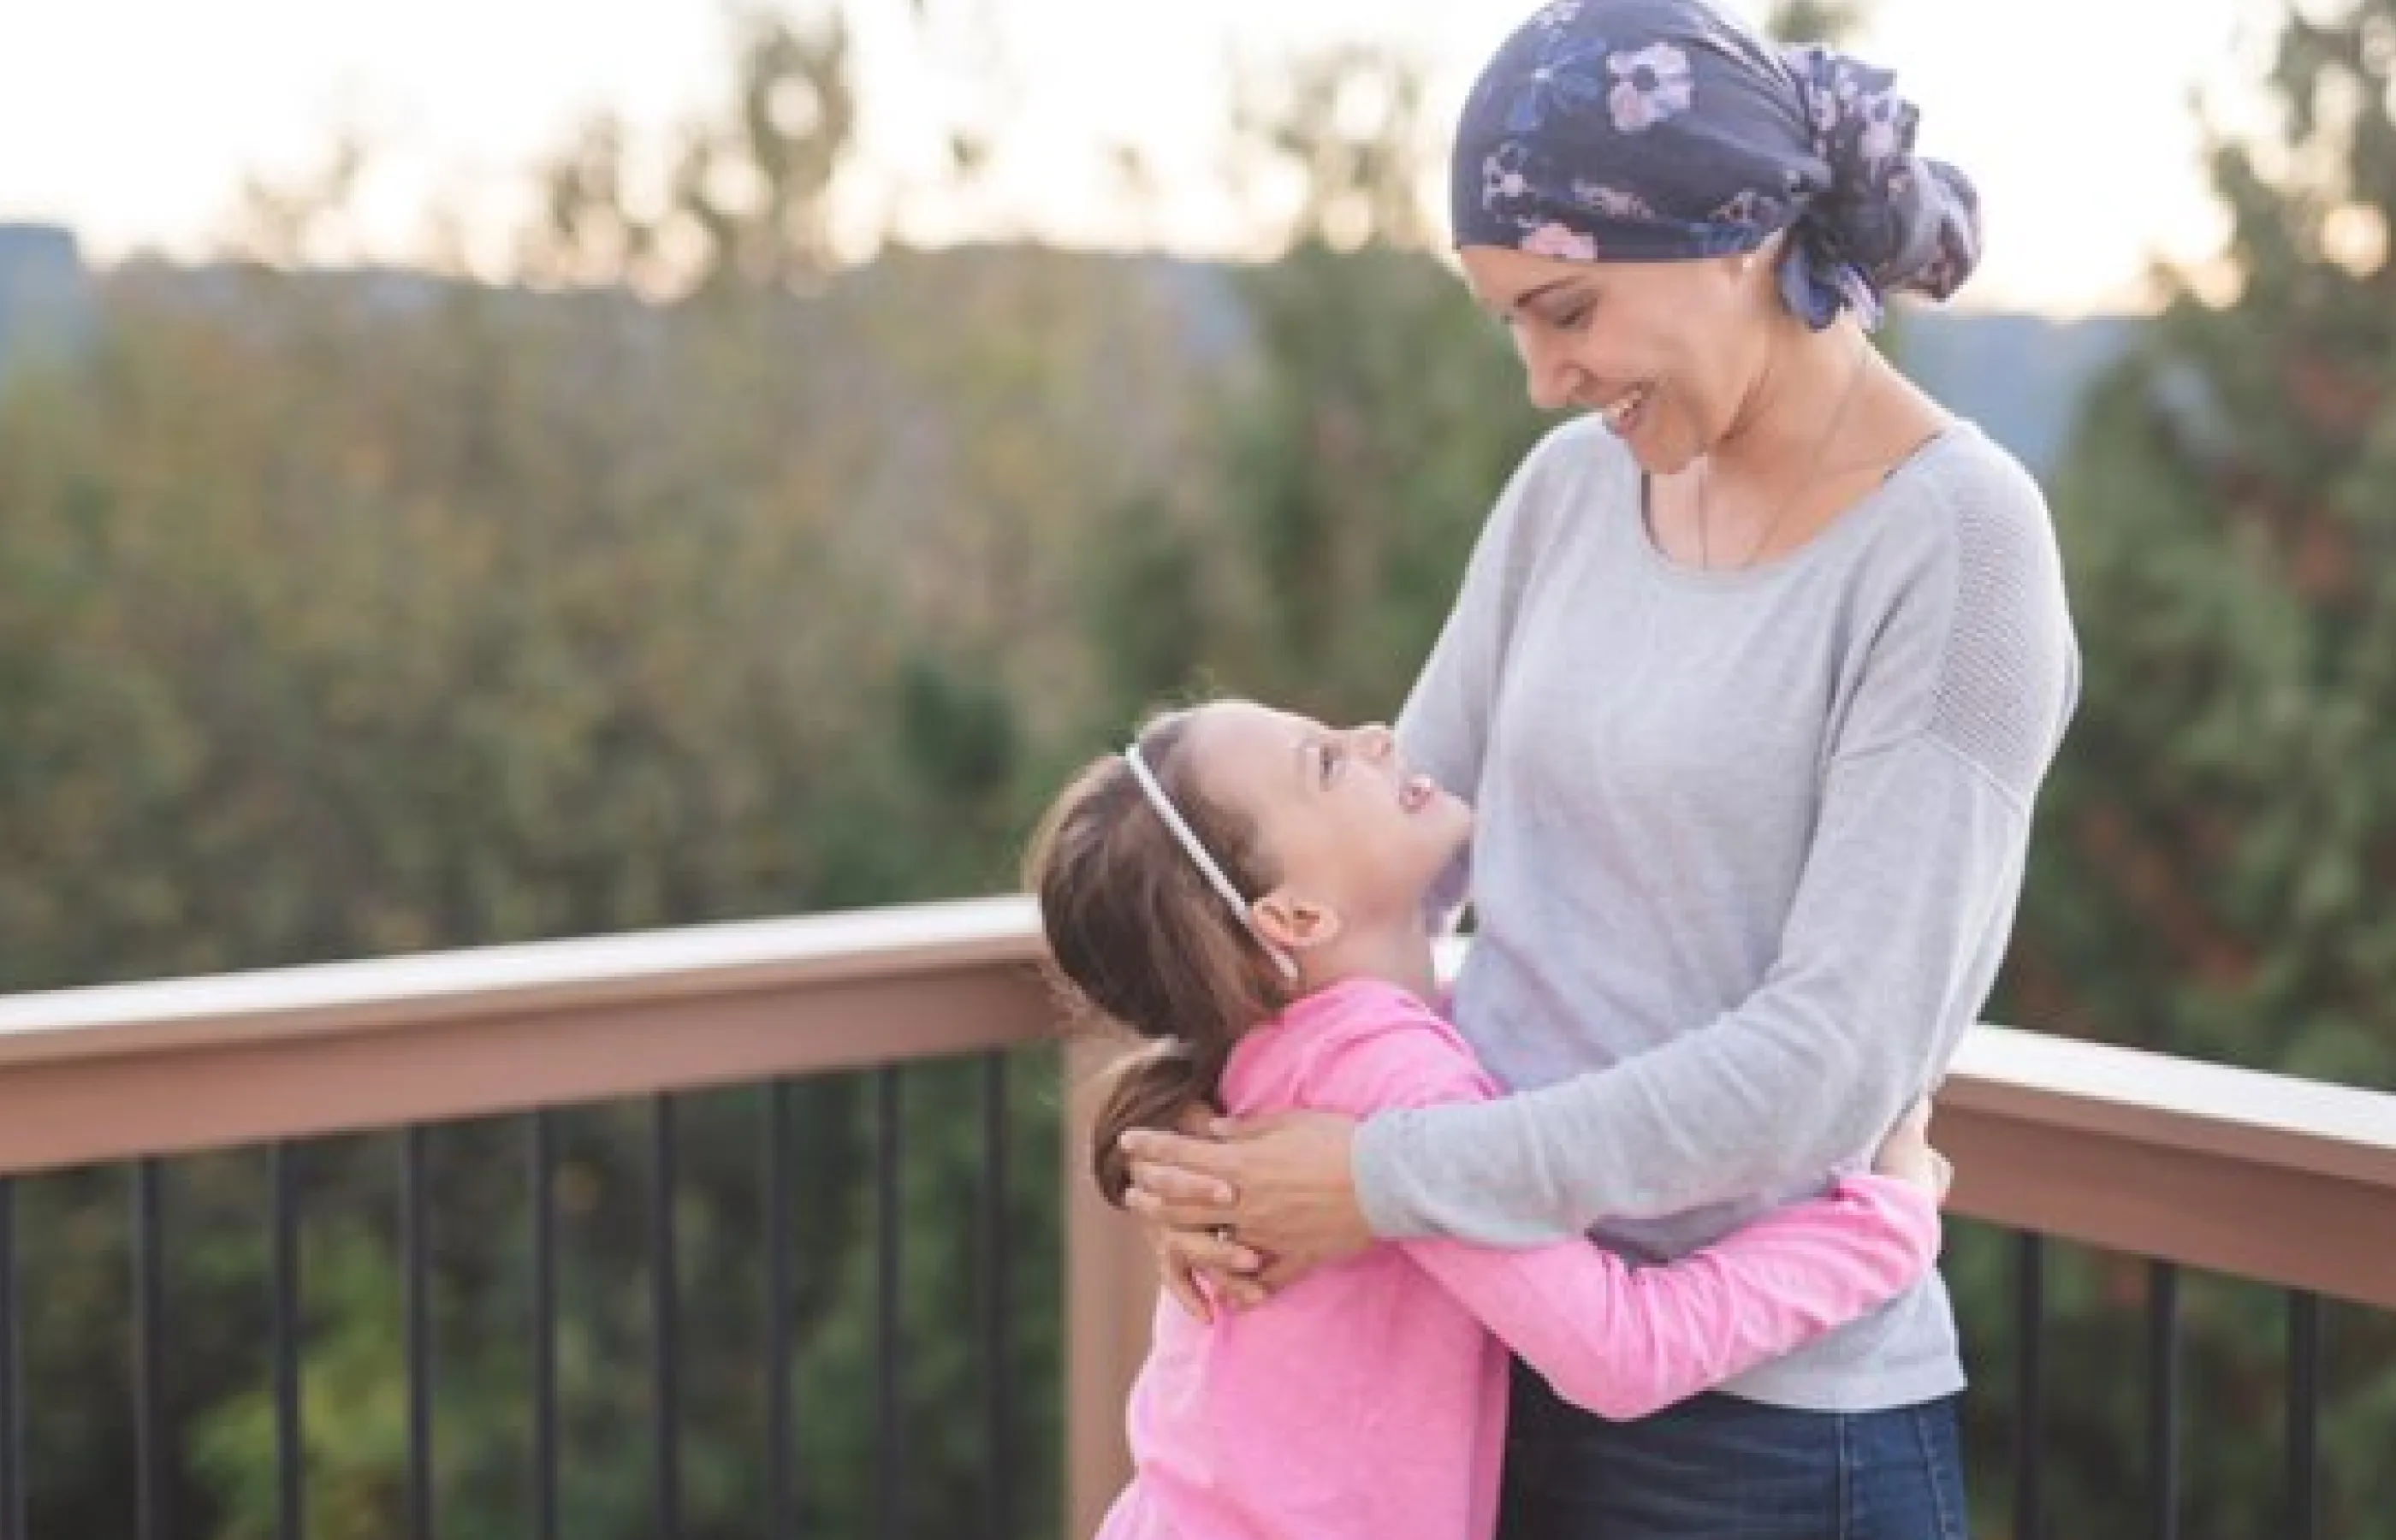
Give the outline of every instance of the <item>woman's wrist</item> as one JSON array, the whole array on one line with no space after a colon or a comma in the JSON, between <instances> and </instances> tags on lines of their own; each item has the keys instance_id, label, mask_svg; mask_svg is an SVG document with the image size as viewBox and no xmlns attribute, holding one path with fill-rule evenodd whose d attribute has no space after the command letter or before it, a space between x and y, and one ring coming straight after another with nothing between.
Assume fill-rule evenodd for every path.
<instances>
[{"instance_id":1,"label":"woman's wrist","mask_svg":"<svg viewBox=\"0 0 2396 1540\"><path fill-rule=\"evenodd\" d=\"M1375 1240L1411 1238L1419 1232L1412 1224L1412 1218L1393 1198L1398 1184L1389 1179L1402 1154L1404 1122L1415 1114L1405 1109L1378 1112L1359 1122L1350 1144L1350 1180L1358 1209Z\"/></svg>"}]
</instances>

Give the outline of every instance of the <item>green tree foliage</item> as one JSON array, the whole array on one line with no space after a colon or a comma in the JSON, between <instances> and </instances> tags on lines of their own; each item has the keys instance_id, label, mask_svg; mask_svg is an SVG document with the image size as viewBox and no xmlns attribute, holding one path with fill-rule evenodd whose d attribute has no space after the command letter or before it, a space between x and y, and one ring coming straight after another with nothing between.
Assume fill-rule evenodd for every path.
<instances>
[{"instance_id":1,"label":"green tree foliage","mask_svg":"<svg viewBox=\"0 0 2396 1540\"><path fill-rule=\"evenodd\" d=\"M1502 333L1471 306L1424 208L1437 138L1408 61L1350 48L1263 73L1244 100L1229 175L1273 233L1274 259L1225 269L993 246L841 264L840 194L860 176L849 39L748 16L723 102L646 181L620 123L596 117L543 166L538 215L515 241L525 285L306 268L351 249L350 198L372 166L345 141L313 181L252 192L246 263L195 272L135 266L104 280L97 345L75 365L11 378L0 415L0 989L230 968L875 903L1011 887L1017 842L1060 771L1161 699L1228 688L1347 720L1393 711L1436 631L1482 517L1540 429ZM2233 305L2180 298L2096 405L2056 493L2089 668L2087 700L2050 797L2003 1009L2026 1024L2386 1085L2396 940L2369 906L2388 862L2389 603L2369 564L2387 545L2387 218L2396 197L2386 6L2291 27L2279 73L2291 146L2220 154L2244 287ZM319 1141L303 1151L311 1534L347 1540L393 1533L405 1465L394 1139ZM525 1533L528 1436L523 1127L504 1121L433 1131L442 1532L473 1540ZM593 1540L648 1533L647 1107L557 1113L568 1533ZM168 1186L177 1533L273 1533L262 1153L175 1162ZM93 1170L20 1184L37 1533L129 1533L125 1174ZM878 1084L846 1076L798 1088L800 1487L811 1533L863 1533L874 1503ZM974 1419L991 1371L967 1326L985 1264L965 1215L981 1179L976 1066L909 1075L899 1125L907 1520L924 1533L963 1531L989 1474ZM762 1099L754 1087L680 1102L689 1533L742 1534L761 1504ZM2070 1252L2053 1268L2051 1533L2113 1533L2136 1522L2142 1266ZM2191 1404L2209 1409L2186 1533L2270 1533L2277 1450L2215 1434L2275 1414L2278 1302L2264 1290L2200 1283L2187 1300ZM1029 1055L1010 1071L1022 1140L1006 1215L1016 1269L1025 1535L1056 1529L1055 1062ZM2333 1311L2332 1533L2387 1533L2363 1486L2396 1419L2387 1323ZM1982 1388L1971 1401L1982 1533L2003 1525L2010 1253L1961 1226L1949 1260ZM952 124L962 186L1001 154L987 113ZM1792 37L1836 34L1855 7L1788 5L1776 22ZM973 7L917 6L927 36L972 33Z\"/></svg>"},{"instance_id":2,"label":"green tree foliage","mask_svg":"<svg viewBox=\"0 0 2396 1540\"><path fill-rule=\"evenodd\" d=\"M2396 318L2385 233L2396 203L2396 126L2388 110L2396 8L2366 4L2332 21L2290 20L2271 79L2290 128L2284 145L2218 147L2215 183L2233 216L2234 302L2208 304L2184 285L2140 349L2096 398L2057 493L2089 658L2086 708L2073 755L2057 778L2033 931L2041 1014L2090 1034L2373 1085L2396 1085L2396 1034L2385 1004L2396 986L2396 928L2376 899L2396 863L2396 808L2380 792L2396 770L2385 724L2396 701L2396 591L2376 578L2375 559L2396 540L2396 505L2386 494L2396 460L2396 415L2388 401Z\"/></svg>"},{"instance_id":3,"label":"green tree foliage","mask_svg":"<svg viewBox=\"0 0 2396 1540\"><path fill-rule=\"evenodd\" d=\"M1773 36L1792 44L1817 43L1844 47L1868 23L1873 7L1870 0L1777 0L1765 19L1764 27Z\"/></svg>"},{"instance_id":4,"label":"green tree foliage","mask_svg":"<svg viewBox=\"0 0 2396 1540\"><path fill-rule=\"evenodd\" d=\"M1418 70L1405 60L1370 49L1339 49L1301 61L1244 104L1232 172L1243 184L1291 190L1287 248L1272 262L1235 269L1231 280L1251 365L1219 394L1209 445L1220 473L1197 489L1206 501L1192 512L1172 488L1130 510L1091 584L1098 649L1113 662L1110 697L1121 706L1222 686L1342 721L1393 714L1438 629L1479 526L1508 471L1539 430L1502 331L1476 312L1453 268L1430 254L1419 173L1428 135Z\"/></svg>"},{"instance_id":5,"label":"green tree foliage","mask_svg":"<svg viewBox=\"0 0 2396 1540\"><path fill-rule=\"evenodd\" d=\"M2047 796L2003 1011L2025 1025L2384 1089L2396 1083L2396 931L2380 898L2396 868L2396 594L2376 568L2396 538L2396 288L2385 245L2396 196L2396 124L2389 111L2396 7L2373 3L2305 10L2288 19L2269 84L2283 113L2285 138L2215 149L2214 182L2233 218L2234 299L2184 278L2133 356L2095 393L2054 493L2086 666L2085 701ZM2070 1258L2059 1270L2056 1533L2100 1533L2131 1523L2142 1420L2132 1388L2143 1272L2128 1260ZM2384 1317L2333 1311L2327 1533L2394 1534L2370 1454L2396 1435L2396 1335ZM2279 1301L2267 1291L2215 1285L2193 1296L2188 1330L2191 1400L2216 1426L2273 1425L2283 1371ZM2190 1533L2279 1532L2277 1441L2224 1440L2188 1468Z\"/></svg>"},{"instance_id":6,"label":"green tree foliage","mask_svg":"<svg viewBox=\"0 0 2396 1540\"><path fill-rule=\"evenodd\" d=\"M852 527L845 511L905 455L875 435L812 360L880 319L705 305L659 314L609 295L535 300L458 285L401 293L264 271L199 295L159 274L113 284L107 339L84 374L14 394L0 417L0 613L9 632L0 887L11 984L32 987L678 923L985 888L1001 870L1021 750L1016 709L981 668L1015 660L949 614L891 607L882 529ZM178 1163L172 1180L175 1401L193 1482L178 1502L191 1533L272 1533L271 1411L262 1401L263 1170L257 1162ZM440 1495L447 1533L522 1533L525 1250L521 1188L470 1175L520 1167L519 1130L435 1134L441 1224ZM127 1533L128 1400L56 1390L124 1384L125 1200L109 1173L33 1184L19 1234L33 1275L36 1508L43 1533ZM404 1467L388 1144L371 1162L321 1154L308 1261L313 1533L388 1534ZM646 1533L645 1165L638 1129L603 1118L571 1147L561 1187L590 1215L564 1319L573 1533ZM689 1533L719 1533L755 1505L755 1350L762 1332L752 1113L712 1100L684 1120ZM869 1117L853 1082L804 1088L802 1394L832 1413L806 1425L813 1508L836 1512L867 1491L853 1408L870 1403ZM979 1161L969 1102L933 1075L908 1101L908 1165L910 1423L922 1425L910 1487L937 1523L970 1511L982 1465L941 1417L970 1418L979 1365L953 1294L976 1278L960 1222ZM1054 1196L1026 1191L1017 1219L1029 1463L1053 1448ZM950 433L967 462L1010 414L967 405L888 424ZM1053 1101L1025 1071L1021 1168L1053 1171ZM927 474L921 486L975 511L959 480Z\"/></svg>"},{"instance_id":7,"label":"green tree foliage","mask_svg":"<svg viewBox=\"0 0 2396 1540\"><path fill-rule=\"evenodd\" d=\"M13 379L0 410L0 988L27 989L726 919L1004 888L1048 745L1087 676L1060 549L1187 455L1200 383L1184 364L1170 267L1020 252L891 253L863 271L832 271L823 218L854 114L841 38L758 22L744 34L730 101L662 194L633 185L617 130L596 124L552 167L550 199L519 245L537 288L499 288L405 272L321 272L300 264L344 246L360 154L345 151L321 181L252 196L249 262L194 272L136 265L102 279L100 335L76 367ZM446 1534L522 1534L528 1494L524 1185L521 1126L435 1129L438 1504ZM398 1521L406 1425L391 1138L306 1150L310 1533L367 1540ZM569 1533L648 1533L646 1148L640 1108L561 1114L562 1335ZM250 1155L177 1163L168 1174L177 1532L273 1533L272 1406L264 1398L265 1166ZM123 1175L95 1171L27 1184L17 1241L28 1273L39 1533L129 1533ZM910 1076L900 1126L908 1513L926 1531L959 1529L988 1480L976 1415L990 1368L966 1323L985 1268L965 1219L983 1169L971 1067ZM738 1534L762 1504L760 1092L691 1099L681 1121L688 1533ZM875 1102L856 1077L800 1087L798 1370L803 1501L820 1533L864 1530L873 1490ZM1054 1470L1057 1435L1055 1065L1032 1055L1014 1069L1020 1180L1008 1197L1025 1472ZM1022 1479L1024 1533L1054 1528L1051 1483Z\"/></svg>"}]
</instances>

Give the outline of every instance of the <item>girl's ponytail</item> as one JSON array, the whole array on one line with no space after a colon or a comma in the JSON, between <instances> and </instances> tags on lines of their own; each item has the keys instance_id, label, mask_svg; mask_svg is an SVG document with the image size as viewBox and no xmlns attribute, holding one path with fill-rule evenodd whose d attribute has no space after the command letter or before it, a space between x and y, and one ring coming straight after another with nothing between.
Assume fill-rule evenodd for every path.
<instances>
[{"instance_id":1,"label":"girl's ponytail","mask_svg":"<svg viewBox=\"0 0 2396 1540\"><path fill-rule=\"evenodd\" d=\"M1108 1071L1106 1092L1093 1124L1092 1173L1100 1190L1110 1203L1121 1207L1130 1184L1129 1160L1119 1148L1120 1135L1132 1129L1176 1129L1186 1112L1200 1106L1215 1105L1227 1052L1208 1055L1187 1042L1174 1039L1151 1043L1123 1058Z\"/></svg>"},{"instance_id":2,"label":"girl's ponytail","mask_svg":"<svg viewBox=\"0 0 2396 1540\"><path fill-rule=\"evenodd\" d=\"M1129 1182L1128 1163L1116 1148L1120 1134L1134 1128L1174 1129L1191 1109L1218 1102L1221 1081L1240 1036L1289 1003L1290 987L1254 936L1241 925L1149 801L1123 755L1109 755L1087 765L1050 808L1030 845L1024 881L1037 898L1051 962L1066 1014L1078 1023L1128 1033L1146 1041L1111 1069L1093 1134L1092 1173L1108 1201L1120 1205ZM1258 856L1252 822L1205 796L1189 771L1186 743L1191 717L1183 712L1153 723L1139 737L1141 756L1194 834L1212 852L1238 893L1251 899L1279 879Z\"/></svg>"}]
</instances>

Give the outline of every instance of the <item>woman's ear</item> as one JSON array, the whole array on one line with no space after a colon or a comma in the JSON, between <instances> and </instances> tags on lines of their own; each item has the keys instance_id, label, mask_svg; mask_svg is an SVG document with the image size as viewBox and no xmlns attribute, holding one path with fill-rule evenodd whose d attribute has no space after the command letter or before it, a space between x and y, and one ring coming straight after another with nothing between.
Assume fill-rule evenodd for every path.
<instances>
[{"instance_id":1,"label":"woman's ear","mask_svg":"<svg viewBox=\"0 0 2396 1540\"><path fill-rule=\"evenodd\" d=\"M1338 910L1282 888L1263 896L1251 907L1251 916L1260 935L1274 946L1293 955L1327 943L1339 936L1342 923Z\"/></svg>"},{"instance_id":2,"label":"woman's ear","mask_svg":"<svg viewBox=\"0 0 2396 1540\"><path fill-rule=\"evenodd\" d=\"M1768 235L1752 249L1741 255L1737 273L1742 282L1757 283L1761 291L1777 297L1779 262L1788 239L1786 231Z\"/></svg>"}]
</instances>

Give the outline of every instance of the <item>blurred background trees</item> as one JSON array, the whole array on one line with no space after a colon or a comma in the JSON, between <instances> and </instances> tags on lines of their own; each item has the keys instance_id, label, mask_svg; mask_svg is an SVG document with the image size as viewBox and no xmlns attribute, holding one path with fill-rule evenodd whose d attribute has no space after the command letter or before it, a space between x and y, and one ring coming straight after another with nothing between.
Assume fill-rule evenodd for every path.
<instances>
[{"instance_id":1,"label":"blurred background trees","mask_svg":"<svg viewBox=\"0 0 2396 1540\"><path fill-rule=\"evenodd\" d=\"M370 145L334 142L320 177L251 190L235 261L107 271L52 344L0 362L0 988L15 990L1005 890L1024 829L1062 775L1154 703L1221 687L1347 719L1391 712L1436 630L1482 514L1540 427L1504 339L1456 286L1422 177L1441 140L1414 60L1361 46L1260 65L1245 78L1226 175L1271 230L1271 259L1234 265L992 244L929 249L841 223L860 178L855 54L840 26L738 16L720 102L650 166L617 119L594 116L541 164L512 282L339 264ZM2396 201L2396 130L2387 110L2396 7L2290 21L2275 73L2287 142L2221 145L2216 175L2235 216L2235 298L2178 296L2132 333L2025 330L2009 319L1908 315L1894 345L1954 401L2016 438L2054 495L2089 670L2086 703L2054 783L2001 1019L2311 1075L2396 1085L2396 931L2373 902L2395 869L2396 609L2376 567L2396 541L2388 222ZM312 1534L359 1540L391 1532L403 1452L392 1140L357 1137L306 1150ZM263 1156L241 1151L172 1168L180 1534L271 1533L272 1409L260 1401ZM131 1436L118 1398L68 1393L120 1376L126 1316L122 1173L87 1171L20 1184L39 1534L125 1533ZM508 1124L436 1130L443 1533L499 1537L523 1529L521 1151ZM645 1533L644 1108L561 1113L568 1272L564 1320L577 1540ZM758 1500L751 1303L761 1298L756 1091L689 1098L684 1127L691 1424L686 1442L693 1535L735 1534ZM905 1116L912 1520L955 1531L977 1500L962 1201L976 1181L968 1076L911 1077ZM2126 1527L2136 1442L2137 1265L2076 1254L2057 1258L2056 1534ZM866 1088L837 1078L804 1086L802 1401L863 1406L872 1368ZM1027 1178L1012 1197L1035 1470L1055 1461L1053 1065L1018 1066ZM2333 1533L2396 1535L2359 1481L2396 1427L2389 1323L2333 1311ZM2263 1292L2203 1283L2189 1298L2191 1392L2235 1427L2277 1404L2277 1313ZM1973 1334L1982 1532L2003 1532L2006 1252L1965 1229L1949 1262ZM1004 68L974 73L986 12L919 4L922 46L958 80L946 176L967 200L1006 153ZM2234 1440L2190 1471L2190 1535L2269 1533L2278 1458L2267 1440ZM867 1510L871 1419L828 1414L803 1422L814 1528L854 1533ZM2045 365L2104 357L2083 415L2057 425ZM1788 5L1789 35L1837 36L1853 7ZM1055 1533L1053 1493L1024 1512L1023 1534Z\"/></svg>"}]
</instances>

